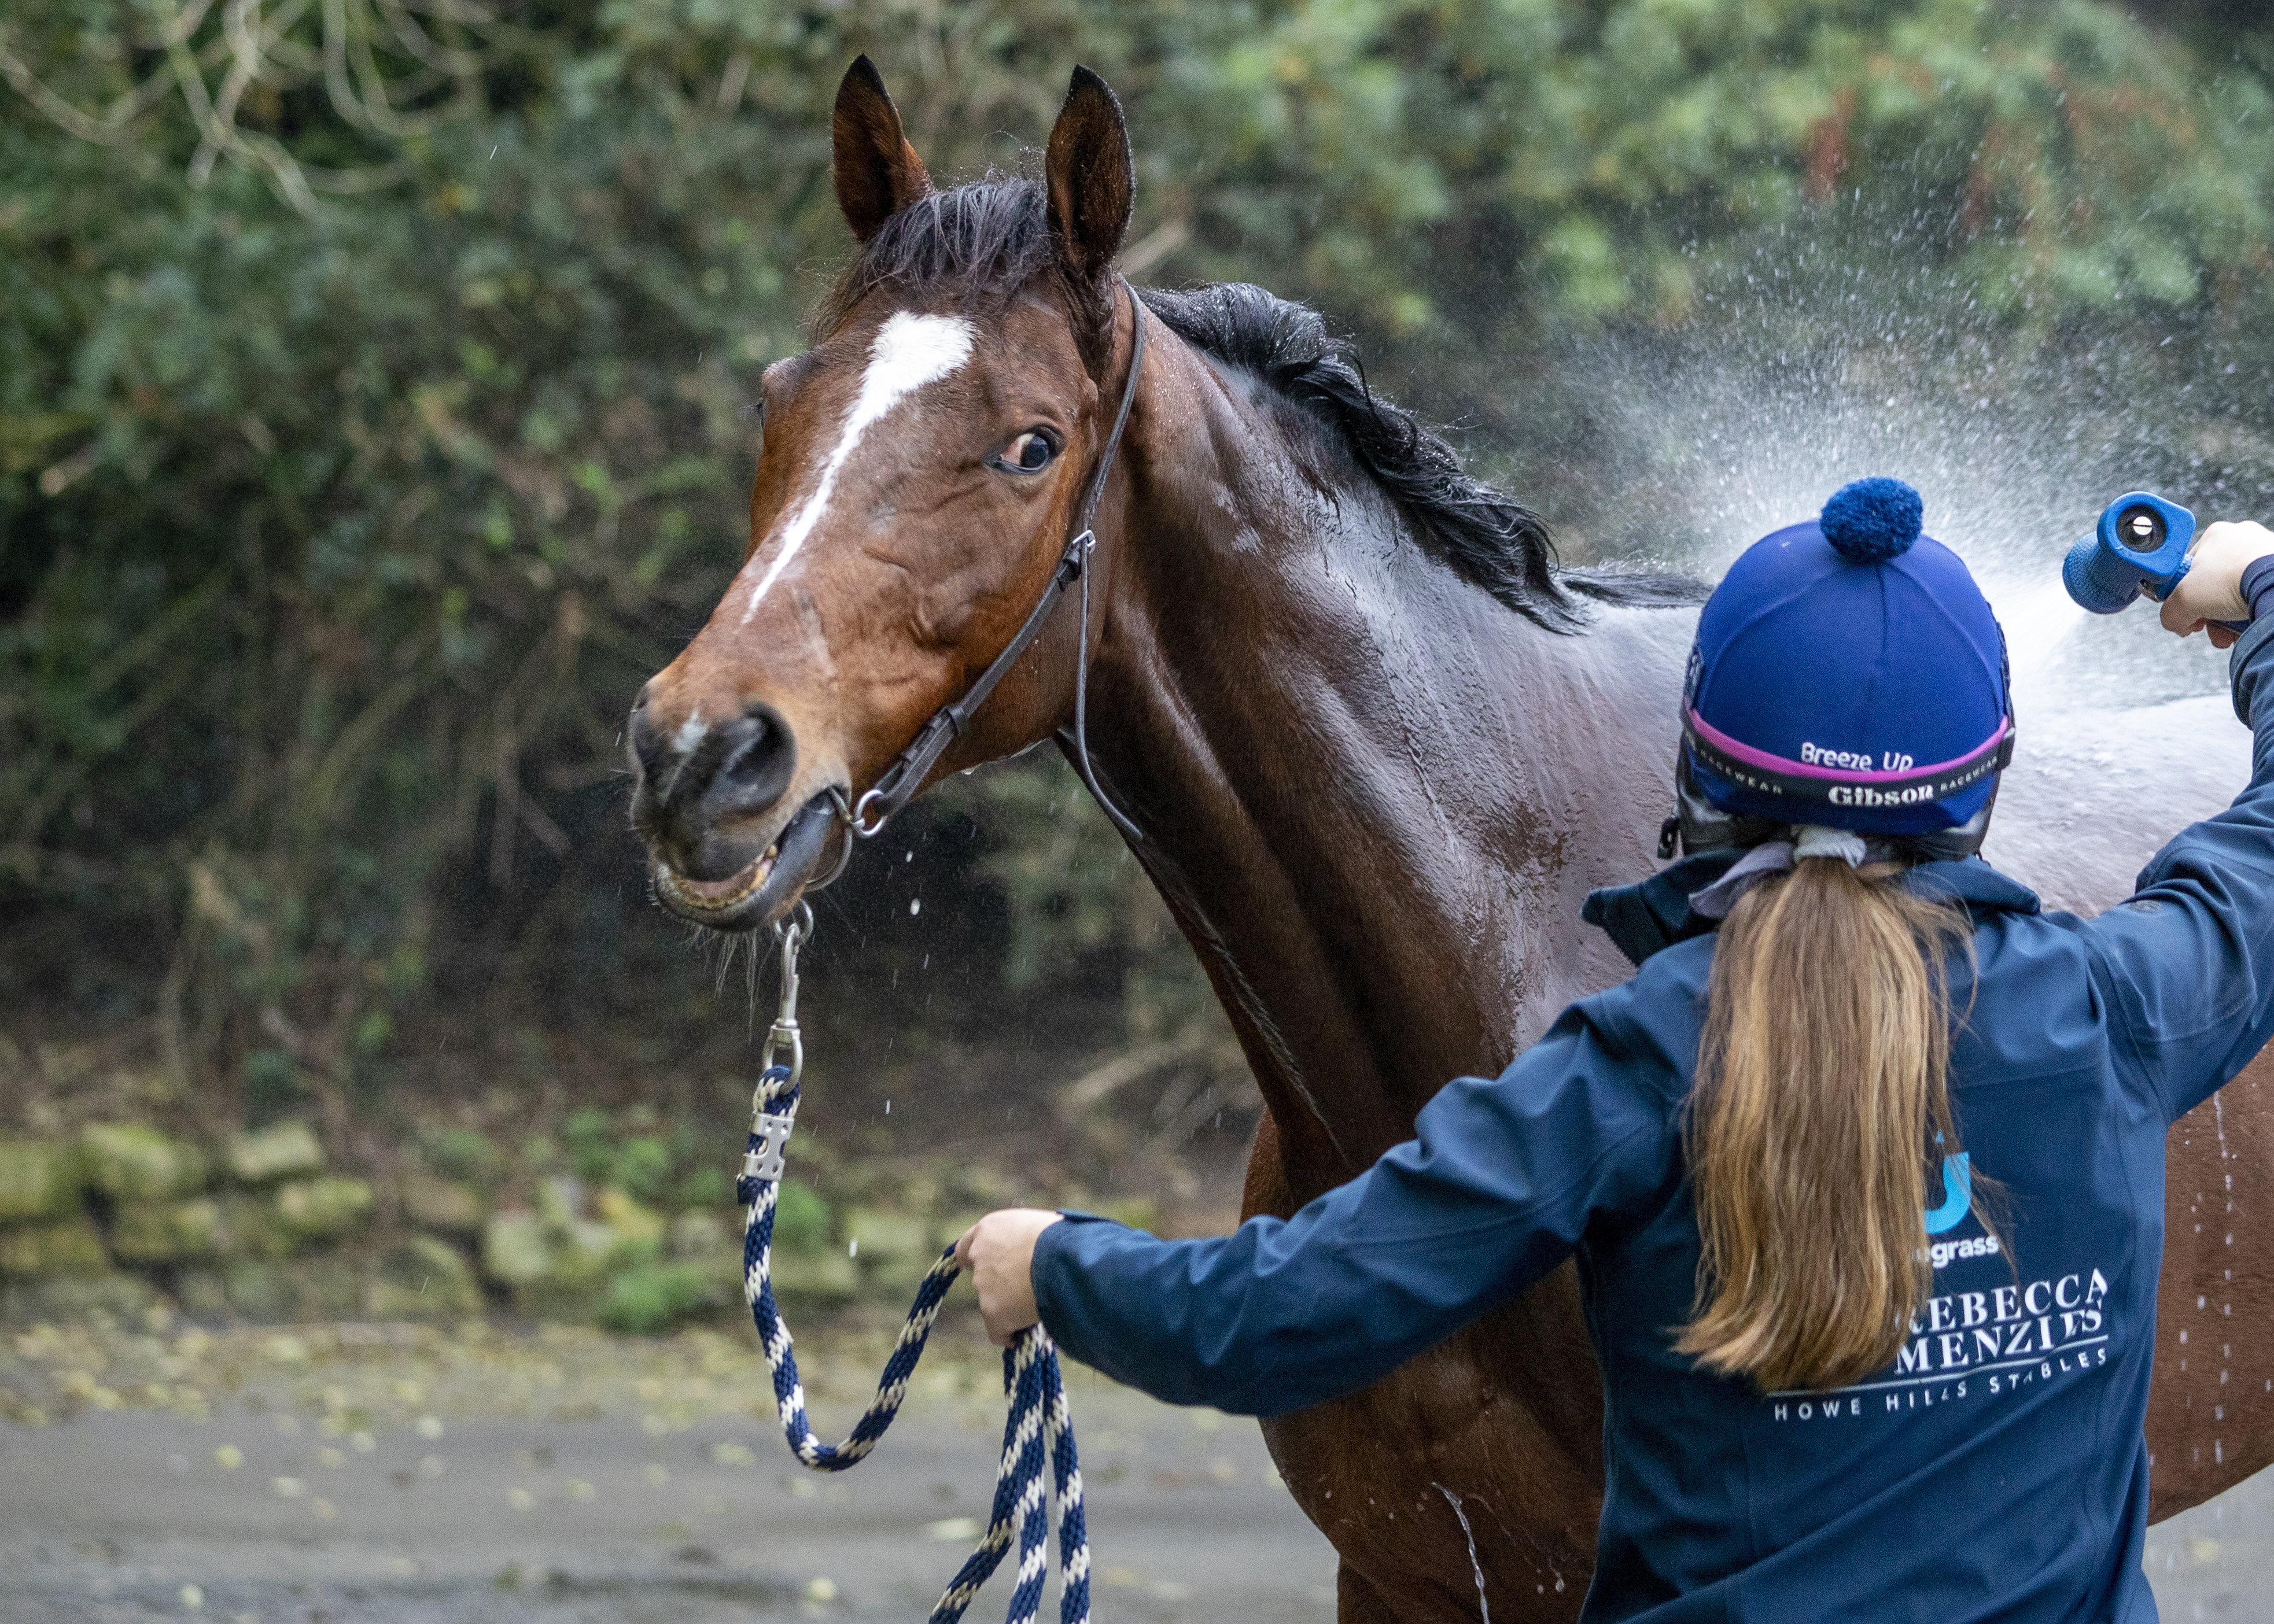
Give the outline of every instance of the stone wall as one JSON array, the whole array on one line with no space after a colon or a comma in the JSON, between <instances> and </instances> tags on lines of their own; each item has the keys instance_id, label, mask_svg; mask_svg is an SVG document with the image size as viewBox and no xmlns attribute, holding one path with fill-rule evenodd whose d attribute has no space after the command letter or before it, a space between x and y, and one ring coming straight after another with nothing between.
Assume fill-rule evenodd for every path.
<instances>
[{"instance_id":1,"label":"stone wall","mask_svg":"<svg viewBox=\"0 0 2274 1624\"><path fill-rule=\"evenodd\" d=\"M94 1122L52 1137L0 1137L0 1316L17 1321L139 1312L162 1302L200 1320L280 1322L322 1320L450 1320L492 1312L644 1333L694 1319L740 1313L741 1219L725 1169L681 1167L663 1141L599 1112L580 1112L564 1124L566 1145L541 1135L511 1153L466 1128L427 1133L390 1174L335 1166L309 1124L291 1120L203 1146L142 1122ZM918 1178L896 1192L902 1200L832 1203L808 1183L786 1184L776 1229L776 1282L786 1304L807 1310L906 1297L925 1267L986 1202Z\"/></svg>"}]
</instances>

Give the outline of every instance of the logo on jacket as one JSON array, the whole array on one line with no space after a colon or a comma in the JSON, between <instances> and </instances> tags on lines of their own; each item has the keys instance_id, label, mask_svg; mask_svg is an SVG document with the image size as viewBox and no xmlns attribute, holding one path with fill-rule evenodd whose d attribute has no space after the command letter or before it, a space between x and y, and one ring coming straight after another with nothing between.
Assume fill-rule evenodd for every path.
<instances>
[{"instance_id":1,"label":"logo on jacket","mask_svg":"<svg viewBox=\"0 0 2274 1624\"><path fill-rule=\"evenodd\" d=\"M1942 1236L1964 1222L1971 1209L1970 1158L1966 1152L1946 1157L1942 1164L1944 1200L1924 1212L1924 1229L1929 1237ZM1939 1271L1955 1259L1965 1259L1996 1254L2002 1249L1998 1234L1986 1229L1981 1236L1954 1239L1931 1239L1920 1255Z\"/></svg>"},{"instance_id":2,"label":"logo on jacket","mask_svg":"<svg viewBox=\"0 0 2274 1624\"><path fill-rule=\"evenodd\" d=\"M1960 1225L1971 1208L1970 1183L1970 1155L1962 1152L1944 1158L1941 1169L1945 1197L1940 1205L1929 1207L1924 1214L1924 1229L1930 1236L1942 1234Z\"/></svg>"},{"instance_id":3,"label":"logo on jacket","mask_svg":"<svg viewBox=\"0 0 2274 1624\"><path fill-rule=\"evenodd\" d=\"M2062 1274L1937 1292L1920 1304L1893 1366L1873 1380L1824 1393L1775 1393L1768 1395L1772 1420L1829 1421L1929 1409L1939 1403L2006 1395L2107 1365L2113 1331L2110 1312L2112 1284L2101 1269L2087 1266ZM1919 1256L1939 1272L1954 1261L1999 1255L2006 1250L1993 1229L1962 1237L1953 1234L1972 1214L1971 1158L1962 1151L1940 1161L1942 1199L1922 1214L1928 1242Z\"/></svg>"}]
</instances>

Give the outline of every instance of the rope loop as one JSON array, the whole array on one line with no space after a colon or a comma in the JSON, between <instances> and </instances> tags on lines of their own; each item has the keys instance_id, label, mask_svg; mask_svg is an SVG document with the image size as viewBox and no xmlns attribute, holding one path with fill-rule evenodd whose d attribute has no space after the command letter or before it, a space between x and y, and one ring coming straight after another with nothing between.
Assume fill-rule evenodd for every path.
<instances>
[{"instance_id":1,"label":"rope loop","mask_svg":"<svg viewBox=\"0 0 2274 1624\"><path fill-rule=\"evenodd\" d=\"M1048 1567L1049 1509L1055 1505L1061 1589L1059 1624L1089 1624L1089 1556L1081 1479L1057 1350L1048 1334L1039 1325L1027 1329L1004 1354L1005 1388L1010 1402L989 1526L930 1614L929 1624L956 1624L1016 1539L1020 1557L1005 1624L1035 1624ZM960 1273L951 1247L932 1264L922 1281L870 1403L841 1443L826 1445L811 1431L790 1335L775 1303L771 1275L772 1232L779 1205L780 1155L800 1100L800 1080L789 1066L768 1065L760 1076L754 1101L754 1124L735 1195L746 1207L744 1291L772 1379L778 1410L788 1446L800 1462L816 1471L844 1471L868 1456L895 1418L951 1284Z\"/></svg>"}]
</instances>

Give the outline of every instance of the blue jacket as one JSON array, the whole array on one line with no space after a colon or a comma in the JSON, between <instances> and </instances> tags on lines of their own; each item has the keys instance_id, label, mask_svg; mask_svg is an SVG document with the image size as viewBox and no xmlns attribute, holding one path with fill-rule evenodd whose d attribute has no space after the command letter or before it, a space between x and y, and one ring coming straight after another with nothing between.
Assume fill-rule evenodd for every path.
<instances>
[{"instance_id":1,"label":"blue jacket","mask_svg":"<svg viewBox=\"0 0 2274 1624\"><path fill-rule=\"evenodd\" d=\"M1675 874L1615 900L1606 921L1662 943L1627 983L1576 1004L1499 1078L1455 1079L1420 1111L1415 1138L1287 1220L1253 1218L1227 1237L1169 1243L1083 1214L1043 1232L1032 1270L1043 1323L1072 1356L1163 1399L1266 1416L1301 1408L1370 1382L1576 1256L1605 1392L1606 1495L1585 1620L2152 1620L2156 1607L2141 1568L2149 1490L2143 1432L2164 1229L2165 1129L2240 1070L2274 1032L2274 617L2255 622L2232 656L2236 710L2255 726L2253 783L2226 812L2182 831L2143 870L2134 898L2091 921L2040 911L2036 896L1978 860L1921 865L1906 881L1961 898L1974 919L1975 970L1954 959L1954 1007L1972 1007L1950 1057L1954 1109L1969 1155L2011 1195L2004 1251L1965 1208L1965 1167L1946 1165L1946 1199L1928 1216L1935 1288L1893 1368L1833 1393L1771 1393L1701 1372L1672 1349L1669 1330L1690 1319L1700 1248L1680 1137L1714 941L1664 904L1702 879Z\"/></svg>"}]
</instances>

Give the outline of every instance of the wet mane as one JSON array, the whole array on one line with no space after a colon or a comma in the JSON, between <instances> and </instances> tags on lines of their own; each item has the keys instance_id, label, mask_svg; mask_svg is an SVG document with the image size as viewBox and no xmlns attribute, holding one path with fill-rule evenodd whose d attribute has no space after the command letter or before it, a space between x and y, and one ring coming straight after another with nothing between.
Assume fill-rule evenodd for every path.
<instances>
[{"instance_id":1,"label":"wet mane","mask_svg":"<svg viewBox=\"0 0 2274 1624\"><path fill-rule=\"evenodd\" d=\"M1688 577L1608 570L1561 570L1546 523L1514 500L1466 473L1453 447L1368 387L1351 344L1330 336L1319 313L1252 285L1224 282L1181 291L1141 289L1146 307L1180 338L1226 365L1252 372L1332 435L1461 575L1509 608L1554 631L1577 631L1586 620L1582 598L1636 606L1701 603L1706 588ZM1041 279L1054 284L1073 316L1075 342L1089 357L1105 331L1105 311L1069 286L1050 249L1043 191L1033 179L991 171L978 181L930 194L893 215L872 236L816 312L817 334L832 331L870 293L886 289L929 299L948 297L968 310L996 309Z\"/></svg>"}]
</instances>

